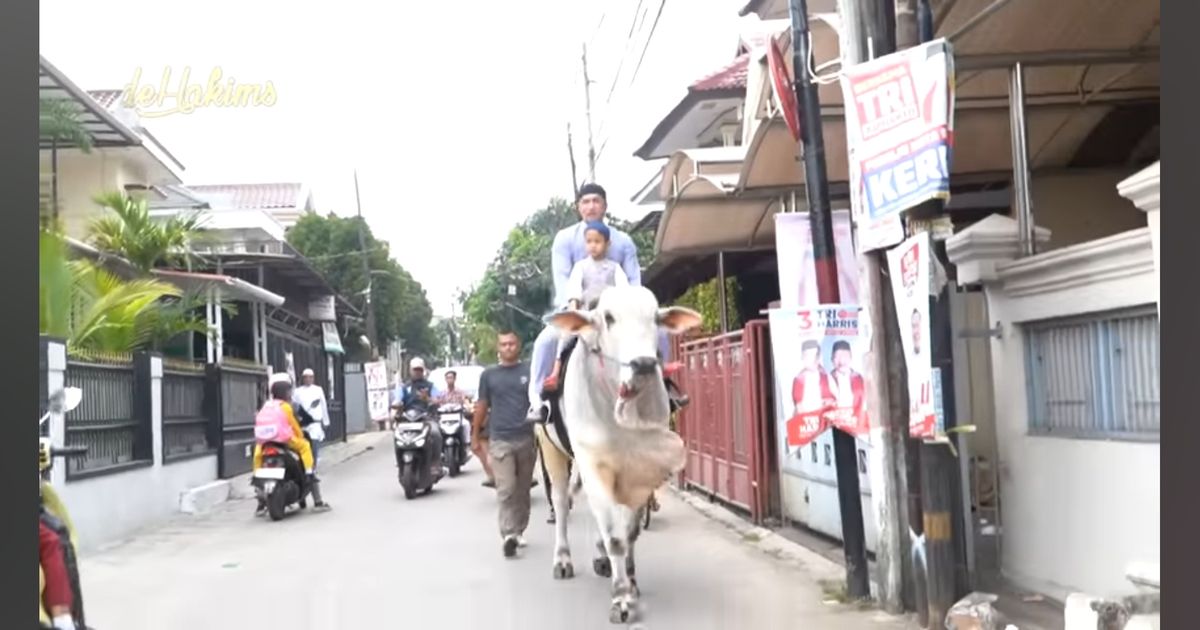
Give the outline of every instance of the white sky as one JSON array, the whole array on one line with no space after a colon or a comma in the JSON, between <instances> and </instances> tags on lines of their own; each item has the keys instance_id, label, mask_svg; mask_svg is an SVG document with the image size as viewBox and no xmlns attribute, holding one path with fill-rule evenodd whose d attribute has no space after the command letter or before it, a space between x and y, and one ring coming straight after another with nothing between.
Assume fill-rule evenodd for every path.
<instances>
[{"instance_id":1,"label":"white sky","mask_svg":"<svg viewBox=\"0 0 1200 630\"><path fill-rule=\"evenodd\" d=\"M645 213L627 201L657 170L631 155L695 80L733 59L742 0L668 0L634 83L628 85L661 0L546 0L383 3L356 0L322 3L251 0L186 3L163 0L41 0L40 52L84 89L120 89L140 66L144 82L157 83L165 66L174 69L173 89L184 67L191 67L192 83L204 83L214 66L243 84L273 81L279 98L275 107L208 108L143 121L148 129L185 165L184 184L302 181L311 184L319 211L350 215L355 211L353 169L358 168L364 214L376 236L390 242L393 256L423 284L437 314L449 314L455 293L477 281L512 226L555 196L571 196L565 124L571 119L580 181L586 179L586 140L580 58L582 41L592 39L589 55L596 146L609 139L597 167L597 179L608 188L612 214L634 220ZM631 44L626 45L636 10L646 14ZM627 59L610 103L608 93L623 53Z\"/></svg>"}]
</instances>

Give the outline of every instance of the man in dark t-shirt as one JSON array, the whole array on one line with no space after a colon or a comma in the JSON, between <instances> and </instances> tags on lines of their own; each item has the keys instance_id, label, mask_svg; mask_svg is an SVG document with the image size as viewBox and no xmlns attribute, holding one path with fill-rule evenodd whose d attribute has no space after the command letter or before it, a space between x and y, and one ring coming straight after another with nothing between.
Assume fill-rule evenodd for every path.
<instances>
[{"instance_id":1,"label":"man in dark t-shirt","mask_svg":"<svg viewBox=\"0 0 1200 630\"><path fill-rule=\"evenodd\" d=\"M525 545L523 535L528 525L530 514L531 486L537 454L532 426L526 419L528 404L529 365L519 361L520 341L514 332L499 333L498 340L500 363L485 370L481 376L472 429L472 442L480 437L480 432L486 425L489 440L488 450L494 475L499 506L499 527L502 540L504 557L515 557L518 548Z\"/></svg>"}]
</instances>

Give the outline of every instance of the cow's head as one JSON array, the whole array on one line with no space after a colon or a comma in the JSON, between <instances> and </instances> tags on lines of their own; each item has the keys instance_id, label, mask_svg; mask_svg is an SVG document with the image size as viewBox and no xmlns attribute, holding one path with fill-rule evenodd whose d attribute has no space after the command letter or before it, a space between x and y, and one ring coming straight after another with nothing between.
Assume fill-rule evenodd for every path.
<instances>
[{"instance_id":1,"label":"cow's head","mask_svg":"<svg viewBox=\"0 0 1200 630\"><path fill-rule=\"evenodd\" d=\"M619 397L624 400L635 399L647 389L655 391L665 406L666 395L661 373L661 361L658 355L658 332L661 327L673 334L680 334L701 324L702 318L696 311L682 307L661 308L652 292L644 287L612 287L603 292L595 309L589 311L571 310L558 313L550 318L550 322L562 331L580 336L589 351L599 354L609 368L605 371L617 370Z\"/></svg>"}]
</instances>

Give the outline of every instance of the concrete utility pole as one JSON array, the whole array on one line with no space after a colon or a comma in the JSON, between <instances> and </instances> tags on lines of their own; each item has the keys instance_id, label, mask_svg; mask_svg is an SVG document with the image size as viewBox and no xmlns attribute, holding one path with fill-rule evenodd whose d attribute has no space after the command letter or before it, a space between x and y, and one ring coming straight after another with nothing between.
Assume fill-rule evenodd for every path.
<instances>
[{"instance_id":1,"label":"concrete utility pole","mask_svg":"<svg viewBox=\"0 0 1200 630\"><path fill-rule=\"evenodd\" d=\"M596 179L595 167L596 165L596 154L594 144L591 103L591 96L590 92L591 82L588 70L587 55L587 44L584 42L582 50L582 57L583 79L585 91L585 114L587 122L589 181L594 183Z\"/></svg>"},{"instance_id":2,"label":"concrete utility pole","mask_svg":"<svg viewBox=\"0 0 1200 630\"><path fill-rule=\"evenodd\" d=\"M904 574L908 534L901 494L905 477L903 465L903 441L906 435L907 422L897 422L896 411L891 404L889 384L901 382L889 367L898 364L889 360L888 343L899 338L890 330L895 323L885 316L885 299L890 298L890 290L881 273L883 252L865 252L858 256L860 299L872 335L868 354L864 358L865 379L869 385L866 393L867 407L871 420L871 460L868 466L872 489L872 502L878 530L876 556L879 598L885 609L895 614L904 611ZM873 50L878 55L894 51L887 7L893 0L839 0L838 6L842 26L840 43L842 67L848 68L868 60L868 51ZM907 408L901 410L900 418L907 418ZM904 365L901 353L899 365Z\"/></svg>"},{"instance_id":3,"label":"concrete utility pole","mask_svg":"<svg viewBox=\"0 0 1200 630\"><path fill-rule=\"evenodd\" d=\"M366 308L366 333L370 346L371 360L377 359L379 355L376 326L372 296L372 288L373 284L369 261L369 254L367 250L364 230L365 222L362 216L357 169L354 173L358 226L358 239L362 257L363 272L367 283L365 292Z\"/></svg>"},{"instance_id":4,"label":"concrete utility pole","mask_svg":"<svg viewBox=\"0 0 1200 630\"><path fill-rule=\"evenodd\" d=\"M823 304L838 304L840 300L830 201L818 91L808 71L807 62L811 47L806 0L788 0L791 23L794 88L801 116L802 148L806 182L806 192L819 301ZM836 473L847 577L847 595L854 600L870 598L869 566L867 562L860 487L858 473L856 439L844 431L832 428L833 434Z\"/></svg>"}]
</instances>

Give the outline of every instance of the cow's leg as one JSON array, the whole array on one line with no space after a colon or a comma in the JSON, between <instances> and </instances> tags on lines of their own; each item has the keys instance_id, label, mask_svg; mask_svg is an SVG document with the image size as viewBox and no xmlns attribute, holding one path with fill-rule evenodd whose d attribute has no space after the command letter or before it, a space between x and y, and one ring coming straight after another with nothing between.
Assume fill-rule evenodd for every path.
<instances>
[{"instance_id":1,"label":"cow's leg","mask_svg":"<svg viewBox=\"0 0 1200 630\"><path fill-rule=\"evenodd\" d=\"M597 466L581 461L581 467L586 466L587 470L583 471L582 477L608 562L607 567L611 572L612 585L611 594L610 621L614 623L627 623L634 617L637 594L630 581L626 563L629 552L631 528L635 519L635 511L617 502L619 480L615 472L606 466Z\"/></svg>"},{"instance_id":2,"label":"cow's leg","mask_svg":"<svg viewBox=\"0 0 1200 630\"><path fill-rule=\"evenodd\" d=\"M636 577L636 567L635 554L636 544L642 531L642 526L645 511L649 507L642 507L634 513L629 535L628 554L626 560L626 568L632 588L635 597L640 595Z\"/></svg>"},{"instance_id":3,"label":"cow's leg","mask_svg":"<svg viewBox=\"0 0 1200 630\"><path fill-rule=\"evenodd\" d=\"M550 480L552 505L556 514L555 531L555 545L553 559L553 574L555 579L568 579L574 577L574 569L570 549L567 530L570 508L568 504L570 475L570 462L567 456L559 450L545 434L545 426L539 425L534 428L538 435L538 443L545 471Z\"/></svg>"}]
</instances>

